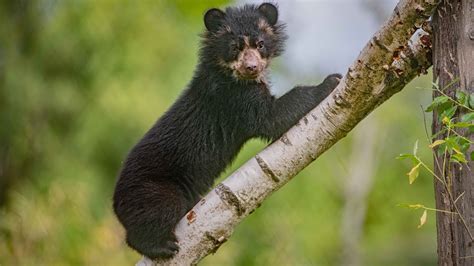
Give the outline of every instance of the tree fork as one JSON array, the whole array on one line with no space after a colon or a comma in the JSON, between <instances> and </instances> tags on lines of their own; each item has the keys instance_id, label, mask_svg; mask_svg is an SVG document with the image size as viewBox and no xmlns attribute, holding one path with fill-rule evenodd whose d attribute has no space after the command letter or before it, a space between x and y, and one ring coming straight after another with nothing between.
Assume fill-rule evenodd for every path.
<instances>
[{"instance_id":1,"label":"tree fork","mask_svg":"<svg viewBox=\"0 0 474 266\"><path fill-rule=\"evenodd\" d=\"M247 162L202 199L177 225L176 232L180 248L179 253L171 260L154 262L145 257L136 265L187 265L196 264L204 257L213 252L230 237L234 228L247 216L260 206L263 200L285 184L300 171L338 141L344 137L365 117L378 106L400 90L415 77L431 66L431 49L430 38L426 33L418 35L412 43L408 41L419 27L431 16L438 0L401 0L390 17L364 48L332 94L279 139Z\"/></svg>"}]
</instances>

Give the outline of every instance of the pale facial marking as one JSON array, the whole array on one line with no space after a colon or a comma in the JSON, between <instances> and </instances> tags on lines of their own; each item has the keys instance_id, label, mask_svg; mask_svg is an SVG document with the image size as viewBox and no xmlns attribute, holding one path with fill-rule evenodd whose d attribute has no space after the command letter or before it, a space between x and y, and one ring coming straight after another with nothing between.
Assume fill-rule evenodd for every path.
<instances>
[{"instance_id":1,"label":"pale facial marking","mask_svg":"<svg viewBox=\"0 0 474 266\"><path fill-rule=\"evenodd\" d=\"M244 40L245 48L246 48L250 47L250 43L249 38L248 36L244 36L243 38Z\"/></svg>"},{"instance_id":2,"label":"pale facial marking","mask_svg":"<svg viewBox=\"0 0 474 266\"><path fill-rule=\"evenodd\" d=\"M219 64L224 67L232 70L233 75L236 79L243 80L256 80L259 82L265 82L265 71L269 63L267 59L262 57L259 51L255 48L250 48L250 39L247 35L243 37L244 42L244 46L243 50L238 53L237 59L231 62L226 62L220 59Z\"/></svg>"},{"instance_id":3,"label":"pale facial marking","mask_svg":"<svg viewBox=\"0 0 474 266\"><path fill-rule=\"evenodd\" d=\"M263 75L268 63L266 59L262 58L260 54L257 49L253 48L245 47L239 54L238 59L230 64L233 70L234 74L237 78L244 79L255 79L259 78L259 76Z\"/></svg>"}]
</instances>

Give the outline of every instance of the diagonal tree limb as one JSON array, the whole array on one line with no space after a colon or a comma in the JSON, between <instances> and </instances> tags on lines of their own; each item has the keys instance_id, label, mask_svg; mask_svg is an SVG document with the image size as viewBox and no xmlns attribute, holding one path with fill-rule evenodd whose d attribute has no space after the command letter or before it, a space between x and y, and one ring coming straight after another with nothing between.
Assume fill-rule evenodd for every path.
<instances>
[{"instance_id":1,"label":"diagonal tree limb","mask_svg":"<svg viewBox=\"0 0 474 266\"><path fill-rule=\"evenodd\" d=\"M207 255L216 251L231 235L234 228L247 216L260 206L264 199L285 184L300 171L338 141L344 137L365 117L374 109L400 90L415 77L431 66L431 47L429 35L424 32L415 32L431 15L438 2L437 0L401 0L390 17L364 48L333 93L278 140L251 159L209 193L180 221L176 229L176 233L181 251L171 260L156 262L161 265L185 265L196 264ZM144 258L137 265L156 265L151 260Z\"/></svg>"}]
</instances>

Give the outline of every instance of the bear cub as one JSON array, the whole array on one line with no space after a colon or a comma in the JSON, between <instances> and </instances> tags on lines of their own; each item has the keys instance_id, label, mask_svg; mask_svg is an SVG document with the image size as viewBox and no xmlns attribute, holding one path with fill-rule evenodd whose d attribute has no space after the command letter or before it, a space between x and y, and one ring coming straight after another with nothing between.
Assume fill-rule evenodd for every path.
<instances>
[{"instance_id":1,"label":"bear cub","mask_svg":"<svg viewBox=\"0 0 474 266\"><path fill-rule=\"evenodd\" d=\"M271 95L266 77L267 69L272 59L282 53L286 37L283 24L278 21L278 10L274 4L264 3L258 6L249 4L239 7L228 7L224 11L214 8L207 11L204 16L205 30L199 55L199 61L192 80L177 100L130 151L121 169L113 198L113 210L126 231L126 242L130 247L152 259L165 259L174 256L179 250L174 232L176 224L200 199L211 187L214 181L232 161L246 141L256 137L271 141L277 139L332 92L341 78L340 74L329 75L319 86L298 86L279 98Z\"/></svg>"}]
</instances>

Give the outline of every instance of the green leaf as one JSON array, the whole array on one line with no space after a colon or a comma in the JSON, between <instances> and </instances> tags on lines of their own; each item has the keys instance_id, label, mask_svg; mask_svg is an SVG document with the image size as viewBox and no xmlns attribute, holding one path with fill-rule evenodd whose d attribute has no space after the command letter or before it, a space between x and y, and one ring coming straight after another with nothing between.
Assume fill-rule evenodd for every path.
<instances>
[{"instance_id":1,"label":"green leaf","mask_svg":"<svg viewBox=\"0 0 474 266\"><path fill-rule=\"evenodd\" d=\"M437 107L443 104L448 102L449 101L449 97L442 95L444 96L439 96L434 99L433 100L431 104L426 108L425 112L430 112L434 110Z\"/></svg>"},{"instance_id":2,"label":"green leaf","mask_svg":"<svg viewBox=\"0 0 474 266\"><path fill-rule=\"evenodd\" d=\"M454 102L449 101L449 102L441 104L441 105L435 108L435 110L439 113L437 114L441 114L445 113L445 111L456 106Z\"/></svg>"},{"instance_id":3,"label":"green leaf","mask_svg":"<svg viewBox=\"0 0 474 266\"><path fill-rule=\"evenodd\" d=\"M470 157L471 161L474 161L474 151L470 153Z\"/></svg>"},{"instance_id":4,"label":"green leaf","mask_svg":"<svg viewBox=\"0 0 474 266\"><path fill-rule=\"evenodd\" d=\"M422 163L419 163L413 167L407 175L408 175L409 179L409 184L411 184L416 180L419 175L419 168L421 164Z\"/></svg>"},{"instance_id":5,"label":"green leaf","mask_svg":"<svg viewBox=\"0 0 474 266\"><path fill-rule=\"evenodd\" d=\"M461 145L465 143L469 143L470 141L470 140L463 136L459 135L460 136L456 136L455 138L458 143L459 144Z\"/></svg>"},{"instance_id":6,"label":"green leaf","mask_svg":"<svg viewBox=\"0 0 474 266\"><path fill-rule=\"evenodd\" d=\"M458 154L463 154L459 149L453 148L453 151Z\"/></svg>"},{"instance_id":7,"label":"green leaf","mask_svg":"<svg viewBox=\"0 0 474 266\"><path fill-rule=\"evenodd\" d=\"M460 146L460 150L463 152L466 152L469 148L471 144L471 141L468 139L462 136L457 136L457 138L456 140L459 146Z\"/></svg>"},{"instance_id":8,"label":"green leaf","mask_svg":"<svg viewBox=\"0 0 474 266\"><path fill-rule=\"evenodd\" d=\"M460 91L456 91L456 97L457 101L463 105L467 105L468 103L469 98L468 97L464 92Z\"/></svg>"},{"instance_id":9,"label":"green leaf","mask_svg":"<svg viewBox=\"0 0 474 266\"><path fill-rule=\"evenodd\" d=\"M437 140L433 142L433 143L429 145L429 148L433 148L441 144L445 143L445 140L439 139L441 140Z\"/></svg>"},{"instance_id":10,"label":"green leaf","mask_svg":"<svg viewBox=\"0 0 474 266\"><path fill-rule=\"evenodd\" d=\"M474 112L469 112L471 113L468 113L462 116L461 119L462 122L469 122L473 120L474 120Z\"/></svg>"},{"instance_id":11,"label":"green leaf","mask_svg":"<svg viewBox=\"0 0 474 266\"><path fill-rule=\"evenodd\" d=\"M474 93L472 94L470 94L469 97L469 106L470 108L474 108Z\"/></svg>"},{"instance_id":12,"label":"green leaf","mask_svg":"<svg viewBox=\"0 0 474 266\"><path fill-rule=\"evenodd\" d=\"M464 155L465 154L459 153L456 152L456 153L451 156L451 161L454 161L460 163L467 163L467 161Z\"/></svg>"},{"instance_id":13,"label":"green leaf","mask_svg":"<svg viewBox=\"0 0 474 266\"><path fill-rule=\"evenodd\" d=\"M452 118L456 111L458 107L459 106L453 106L447 109L439 116L444 117Z\"/></svg>"},{"instance_id":14,"label":"green leaf","mask_svg":"<svg viewBox=\"0 0 474 266\"><path fill-rule=\"evenodd\" d=\"M458 142L459 142L459 137L455 136L452 136L445 139L445 143L449 150L460 150L461 148Z\"/></svg>"},{"instance_id":15,"label":"green leaf","mask_svg":"<svg viewBox=\"0 0 474 266\"><path fill-rule=\"evenodd\" d=\"M420 218L420 223L417 228L420 228L426 223L427 219L427 212L426 208L423 212L422 216Z\"/></svg>"},{"instance_id":16,"label":"green leaf","mask_svg":"<svg viewBox=\"0 0 474 266\"><path fill-rule=\"evenodd\" d=\"M462 152L466 152L470 147L470 143L462 143L464 144L460 144L460 149Z\"/></svg>"},{"instance_id":17,"label":"green leaf","mask_svg":"<svg viewBox=\"0 0 474 266\"><path fill-rule=\"evenodd\" d=\"M459 123L455 123L454 122L453 127L462 128L466 128L472 126L472 124L467 122L457 122Z\"/></svg>"}]
</instances>

